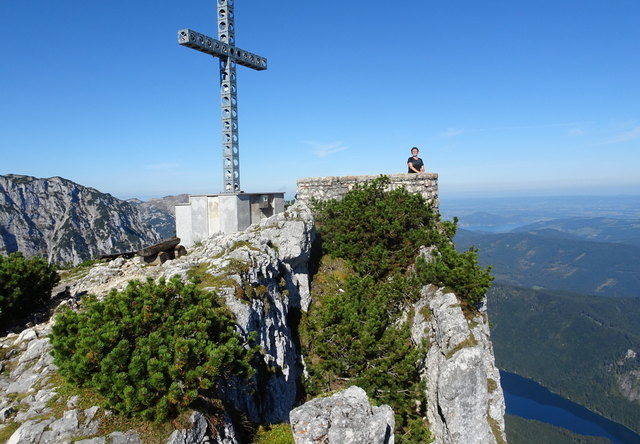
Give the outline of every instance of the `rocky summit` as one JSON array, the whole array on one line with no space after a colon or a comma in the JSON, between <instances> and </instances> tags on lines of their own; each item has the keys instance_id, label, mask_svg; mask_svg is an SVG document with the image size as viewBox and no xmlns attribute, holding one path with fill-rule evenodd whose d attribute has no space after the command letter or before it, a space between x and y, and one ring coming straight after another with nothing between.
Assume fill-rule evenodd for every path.
<instances>
[{"instance_id":1,"label":"rocky summit","mask_svg":"<svg viewBox=\"0 0 640 444\"><path fill-rule=\"evenodd\" d=\"M144 222L137 207L112 196L59 177L43 179L19 175L0 175L0 255L20 251L27 257L36 256L46 257L50 263L74 265L102 254L137 250L160 240L161 236L154 228Z\"/></svg>"},{"instance_id":2,"label":"rocky summit","mask_svg":"<svg viewBox=\"0 0 640 444\"><path fill-rule=\"evenodd\" d=\"M222 443L239 444L246 442L239 427L238 414L255 424L290 423L296 443L317 442L342 444L393 443L394 414L389 406L371 406L364 391L353 386L328 398L312 400L300 406L303 395L300 388L306 366L298 344L295 319L312 304L309 288L309 264L315 233L313 214L302 202L254 225L243 232L211 237L185 255L157 266L149 266L140 261L119 258L68 276L63 282L67 287L65 304L75 308L81 295L93 294L102 299L111 289L123 289L130 280L169 278L178 275L185 281L197 270L204 285L210 285L234 316L237 330L242 336L257 336L261 363L249 383L231 380L218 388L225 411L216 413L215 421L200 412L192 412L161 440L168 444ZM425 286L419 301L406 308L406 315L401 321L410 325L413 341L429 344L427 353L417 365L424 380L429 402L427 420L437 444L505 443L504 426L504 402L490 340L486 312L467 320L455 294L433 286ZM52 320L0 338L0 434L8 437L8 443L143 443L145 438L135 429L109 429L111 413L96 405L87 405L62 391L51 356L49 337Z\"/></svg>"}]
</instances>

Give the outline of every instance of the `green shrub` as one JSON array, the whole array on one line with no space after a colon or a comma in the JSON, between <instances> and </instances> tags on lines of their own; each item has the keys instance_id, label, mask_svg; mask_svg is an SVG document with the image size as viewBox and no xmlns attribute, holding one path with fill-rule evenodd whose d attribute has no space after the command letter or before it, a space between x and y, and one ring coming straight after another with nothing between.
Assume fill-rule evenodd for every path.
<instances>
[{"instance_id":1,"label":"green shrub","mask_svg":"<svg viewBox=\"0 0 640 444\"><path fill-rule=\"evenodd\" d=\"M253 438L251 444L294 444L293 433L292 435L291 426L287 423L283 424L279 424L260 426L259 427L256 434Z\"/></svg>"},{"instance_id":2,"label":"green shrub","mask_svg":"<svg viewBox=\"0 0 640 444\"><path fill-rule=\"evenodd\" d=\"M467 307L464 308L473 310L479 308L483 303L485 295L494 279L490 274L491 267L484 268L480 267L477 261L477 249L472 247L466 252L457 252L451 240L439 243L433 260L426 260L420 256L416 262L416 271L418 278L421 282L428 282L447 287L453 290Z\"/></svg>"},{"instance_id":3,"label":"green shrub","mask_svg":"<svg viewBox=\"0 0 640 444\"><path fill-rule=\"evenodd\" d=\"M339 201L333 200L312 203L323 252L338 257L346 259L358 273L371 275L377 278L387 275L393 270L404 269L414 262L420 246L433 244L435 231L439 217L421 195L409 193L403 188L390 191L384 191L390 180L386 177L382 176L364 185L357 185Z\"/></svg>"},{"instance_id":4,"label":"green shrub","mask_svg":"<svg viewBox=\"0 0 640 444\"><path fill-rule=\"evenodd\" d=\"M58 283L59 278L54 266L48 264L44 258L35 258L27 259L18 251L7 256L0 256L0 321L18 318L40 309L50 297L52 288Z\"/></svg>"},{"instance_id":5,"label":"green shrub","mask_svg":"<svg viewBox=\"0 0 640 444\"><path fill-rule=\"evenodd\" d=\"M343 290L323 296L321 304L312 304L303 328L311 332L305 342L306 353L311 363L308 367L307 392L314 395L336 391L355 384L361 387L378 403L392 405L400 431L412 420L424 416L426 404L424 389L416 364L425 353L424 346L412 344L408 323L395 323L399 316L400 301L405 299L412 291L410 279L397 275L381 284L369 276L363 277L352 275L343 282ZM422 407L416 408L416 402Z\"/></svg>"},{"instance_id":6,"label":"green shrub","mask_svg":"<svg viewBox=\"0 0 640 444\"><path fill-rule=\"evenodd\" d=\"M432 283L452 289L468 309L475 309L479 307L493 279L490 274L490 267L484 269L479 266L477 260L477 250L472 247L469 251L458 253L452 241L457 229L457 221L440 221L439 214L434 211L421 195L410 193L403 188L386 192L389 181L388 177L382 176L364 185L357 185L339 201L314 202L314 209L323 253L347 260L358 274L371 276L378 279L406 269L415 262L421 246L435 246L436 250L431 262L419 259L416 264L417 277L422 284Z\"/></svg>"},{"instance_id":7,"label":"green shrub","mask_svg":"<svg viewBox=\"0 0 640 444\"><path fill-rule=\"evenodd\" d=\"M218 380L235 376L250 377L254 371L250 363L257 349L250 348L235 330L235 324L226 310L218 306L211 294L201 291L193 284L184 285L177 276L168 282L161 280L157 285L150 280L145 283L131 281L123 292L112 290L102 302L93 297L83 299L84 309L78 312L67 309L58 315L51 334L55 362L61 375L71 382L96 389L105 399L104 407L121 413L158 421L173 417L190 406L200 397L215 397Z\"/></svg>"}]
</instances>

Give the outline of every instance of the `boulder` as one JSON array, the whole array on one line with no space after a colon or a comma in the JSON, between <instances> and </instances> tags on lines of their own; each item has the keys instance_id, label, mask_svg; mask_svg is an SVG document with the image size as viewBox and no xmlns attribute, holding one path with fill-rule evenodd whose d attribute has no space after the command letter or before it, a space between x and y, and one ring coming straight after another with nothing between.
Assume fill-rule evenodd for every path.
<instances>
[{"instance_id":1,"label":"boulder","mask_svg":"<svg viewBox=\"0 0 640 444\"><path fill-rule=\"evenodd\" d=\"M395 422L393 410L387 404L375 408L370 405L365 391L357 386L353 386L345 390L326 398L316 398L291 411L290 416L290 421L294 439L296 444L393 444Z\"/></svg>"}]
</instances>

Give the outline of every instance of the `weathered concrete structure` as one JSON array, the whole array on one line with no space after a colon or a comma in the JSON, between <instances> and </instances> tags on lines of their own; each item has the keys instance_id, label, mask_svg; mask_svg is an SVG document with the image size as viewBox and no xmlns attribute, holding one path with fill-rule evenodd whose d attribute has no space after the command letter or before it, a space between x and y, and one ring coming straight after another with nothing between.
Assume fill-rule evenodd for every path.
<instances>
[{"instance_id":1,"label":"weathered concrete structure","mask_svg":"<svg viewBox=\"0 0 640 444\"><path fill-rule=\"evenodd\" d=\"M187 247L204 240L217 233L232 233L245 230L248 226L261 220L284 211L284 192L273 192L271 193L233 193L194 195L189 195L189 203L179 204L175 207L176 215L176 234L181 240L182 245Z\"/></svg>"},{"instance_id":2,"label":"weathered concrete structure","mask_svg":"<svg viewBox=\"0 0 640 444\"><path fill-rule=\"evenodd\" d=\"M362 184L380 177L373 175L365 175L361 176L332 176L324 177L299 179L297 182L297 199L308 204L313 199L319 200L340 199L357 184ZM395 189L403 187L412 193L420 194L429 202L431 202L435 209L439 209L438 190L438 173L430 173L412 174L404 173L386 175L390 181L388 189Z\"/></svg>"}]
</instances>

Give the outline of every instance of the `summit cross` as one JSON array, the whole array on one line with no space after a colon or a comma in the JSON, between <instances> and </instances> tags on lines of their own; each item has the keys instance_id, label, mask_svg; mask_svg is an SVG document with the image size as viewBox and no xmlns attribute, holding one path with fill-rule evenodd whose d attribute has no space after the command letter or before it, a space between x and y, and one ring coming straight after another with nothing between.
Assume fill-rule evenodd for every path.
<instances>
[{"instance_id":1,"label":"summit cross","mask_svg":"<svg viewBox=\"0 0 640 444\"><path fill-rule=\"evenodd\" d=\"M218 36L219 40L188 29L178 30L178 43L213 56L219 58L222 132L223 173L224 191L231 193L240 192L239 151L239 144L236 63L257 70L267 70L267 59L239 48L235 46L234 11L233 0L217 0L217 14Z\"/></svg>"}]
</instances>

